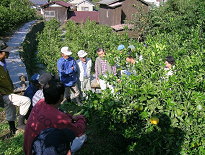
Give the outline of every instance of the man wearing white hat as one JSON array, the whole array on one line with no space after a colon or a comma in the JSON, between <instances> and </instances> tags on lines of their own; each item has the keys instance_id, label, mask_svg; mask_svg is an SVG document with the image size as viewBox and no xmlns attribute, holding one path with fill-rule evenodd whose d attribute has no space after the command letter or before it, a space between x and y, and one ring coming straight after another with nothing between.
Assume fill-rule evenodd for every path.
<instances>
[{"instance_id":1,"label":"man wearing white hat","mask_svg":"<svg viewBox=\"0 0 205 155\"><path fill-rule=\"evenodd\" d=\"M85 97L85 93L83 92L91 90L91 72L92 62L90 58L86 58L87 54L84 50L81 50L78 52L79 60L77 60L78 68L79 77L80 85L81 90L83 94L83 97Z\"/></svg>"},{"instance_id":2,"label":"man wearing white hat","mask_svg":"<svg viewBox=\"0 0 205 155\"><path fill-rule=\"evenodd\" d=\"M57 67L60 79L60 80L65 86L65 95L66 99L69 99L72 93L73 98L71 99L75 99L76 103L79 105L81 104L79 98L80 92L77 85L78 76L77 73L77 66L76 62L73 57L70 57L70 56L72 53L68 47L62 47L61 50L62 57L57 61Z\"/></svg>"}]
</instances>

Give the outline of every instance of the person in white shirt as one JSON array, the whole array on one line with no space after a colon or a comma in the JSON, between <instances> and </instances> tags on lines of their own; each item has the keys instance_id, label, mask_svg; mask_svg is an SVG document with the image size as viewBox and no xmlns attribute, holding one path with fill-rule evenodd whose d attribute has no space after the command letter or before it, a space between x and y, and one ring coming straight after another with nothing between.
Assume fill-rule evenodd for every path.
<instances>
[{"instance_id":1,"label":"person in white shirt","mask_svg":"<svg viewBox=\"0 0 205 155\"><path fill-rule=\"evenodd\" d=\"M76 61L78 66L78 70L80 87L83 96L81 97L85 97L85 91L87 91L91 90L91 71L92 63L91 59L86 57L87 55L87 53L83 50L79 50L81 51L78 51L79 60Z\"/></svg>"},{"instance_id":2,"label":"person in white shirt","mask_svg":"<svg viewBox=\"0 0 205 155\"><path fill-rule=\"evenodd\" d=\"M48 81L49 81L53 78L51 74L49 73L44 73L41 75L40 76L38 80L40 85L41 85L41 89L38 90L34 95L32 99L32 106L35 106L37 102L41 100L42 99L44 99L43 88L44 85L48 83Z\"/></svg>"}]
</instances>

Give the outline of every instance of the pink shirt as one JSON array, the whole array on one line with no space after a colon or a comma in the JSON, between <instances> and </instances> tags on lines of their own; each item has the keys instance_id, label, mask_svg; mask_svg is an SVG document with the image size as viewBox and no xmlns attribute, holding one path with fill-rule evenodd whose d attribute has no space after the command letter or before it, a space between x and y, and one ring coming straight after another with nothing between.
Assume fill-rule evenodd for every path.
<instances>
[{"instance_id":1,"label":"pink shirt","mask_svg":"<svg viewBox=\"0 0 205 155\"><path fill-rule=\"evenodd\" d=\"M31 151L32 147L32 143L35 137L39 135L41 131L47 128L67 128L73 131L75 135L76 136L80 136L85 133L86 123L85 119L83 116L79 116L78 120L74 123L71 114L67 114L60 111L54 107L50 106L50 105L45 103L44 99L42 99L34 106L32 110L28 120L26 126L24 134L24 151L26 155L31 155L32 153Z\"/></svg>"}]
</instances>

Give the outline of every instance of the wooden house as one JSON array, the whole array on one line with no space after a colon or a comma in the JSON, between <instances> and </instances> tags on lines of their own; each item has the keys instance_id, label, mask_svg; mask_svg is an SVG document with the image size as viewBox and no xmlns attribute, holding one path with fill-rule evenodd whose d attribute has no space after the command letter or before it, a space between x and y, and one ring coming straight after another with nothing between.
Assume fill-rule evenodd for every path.
<instances>
[{"instance_id":1,"label":"wooden house","mask_svg":"<svg viewBox=\"0 0 205 155\"><path fill-rule=\"evenodd\" d=\"M78 24L83 23L85 23L87 20L94 21L97 23L99 23L99 12L97 11L72 11L69 15L68 21L69 20L71 20Z\"/></svg>"},{"instance_id":2,"label":"wooden house","mask_svg":"<svg viewBox=\"0 0 205 155\"><path fill-rule=\"evenodd\" d=\"M72 6L70 3L67 3L63 1L54 1L47 3L41 6L42 10L42 13L45 20L50 20L51 18L55 18L62 24L66 21L67 21L69 13L69 11Z\"/></svg>"},{"instance_id":3,"label":"wooden house","mask_svg":"<svg viewBox=\"0 0 205 155\"><path fill-rule=\"evenodd\" d=\"M87 0L70 0L68 3L72 4L76 9L74 10L79 11L93 11L94 10L94 6L95 6L91 1Z\"/></svg>"},{"instance_id":4,"label":"wooden house","mask_svg":"<svg viewBox=\"0 0 205 155\"><path fill-rule=\"evenodd\" d=\"M100 7L99 12L99 23L102 24L110 26L113 26L118 25L118 28L121 24L125 24L125 21L129 21L133 19L133 15L138 13L139 12L147 12L149 8L149 3L148 3L143 0L103 0L99 2L98 3Z\"/></svg>"},{"instance_id":5,"label":"wooden house","mask_svg":"<svg viewBox=\"0 0 205 155\"><path fill-rule=\"evenodd\" d=\"M49 2L47 1L49 0L29 0L29 1L31 4L32 8L39 9L41 5L43 5Z\"/></svg>"},{"instance_id":6,"label":"wooden house","mask_svg":"<svg viewBox=\"0 0 205 155\"><path fill-rule=\"evenodd\" d=\"M167 0L143 0L146 2L150 3L151 5L159 7L159 6L164 4Z\"/></svg>"}]
</instances>

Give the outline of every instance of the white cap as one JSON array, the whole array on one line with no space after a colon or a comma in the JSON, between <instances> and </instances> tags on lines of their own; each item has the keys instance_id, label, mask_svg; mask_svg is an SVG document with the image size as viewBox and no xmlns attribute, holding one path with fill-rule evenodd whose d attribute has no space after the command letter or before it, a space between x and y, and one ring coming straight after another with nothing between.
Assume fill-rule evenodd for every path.
<instances>
[{"instance_id":1,"label":"white cap","mask_svg":"<svg viewBox=\"0 0 205 155\"><path fill-rule=\"evenodd\" d=\"M79 52L78 50L78 56L80 57L84 57L88 54L83 50L80 50Z\"/></svg>"},{"instance_id":2,"label":"white cap","mask_svg":"<svg viewBox=\"0 0 205 155\"><path fill-rule=\"evenodd\" d=\"M61 53L62 53L69 56L70 55L73 53L69 50L69 47L62 47L61 49Z\"/></svg>"}]
</instances>

